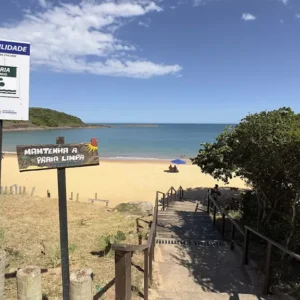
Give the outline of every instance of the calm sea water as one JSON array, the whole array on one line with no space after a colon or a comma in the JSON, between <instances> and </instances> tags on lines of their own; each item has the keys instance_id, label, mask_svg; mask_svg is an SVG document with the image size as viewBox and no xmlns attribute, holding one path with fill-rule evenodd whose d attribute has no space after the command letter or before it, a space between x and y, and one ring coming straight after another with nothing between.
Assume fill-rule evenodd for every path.
<instances>
[{"instance_id":1,"label":"calm sea water","mask_svg":"<svg viewBox=\"0 0 300 300\"><path fill-rule=\"evenodd\" d=\"M154 158L165 159L176 158L184 154L188 158L192 157L197 154L200 147L200 143L207 142L213 142L217 136L228 124L157 124L157 127L123 127L119 124L113 124L117 127L111 128L72 129L60 130L30 131L16 132L5 132L3 140L3 151L16 152L16 145L55 144L57 136L65 136L65 143L75 143L88 142L93 137L98 138L100 157L124 159L139 159L143 158L150 159L156 159Z\"/></svg>"}]
</instances>

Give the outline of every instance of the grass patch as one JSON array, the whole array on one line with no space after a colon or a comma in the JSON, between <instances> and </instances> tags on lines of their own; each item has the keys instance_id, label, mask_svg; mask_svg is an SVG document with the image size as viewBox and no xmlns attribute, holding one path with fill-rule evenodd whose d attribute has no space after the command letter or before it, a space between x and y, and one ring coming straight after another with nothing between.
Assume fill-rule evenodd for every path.
<instances>
[{"instance_id":1,"label":"grass patch","mask_svg":"<svg viewBox=\"0 0 300 300\"><path fill-rule=\"evenodd\" d=\"M20 268L30 265L36 265L42 268L51 268L43 276L42 285L43 293L50 300L62 299L62 293L60 267L59 225L57 201L50 199L42 199L37 197L23 199L12 196L3 196L1 200L0 215L0 240L2 248L6 250L8 267L6 273L9 269ZM116 241L129 244L139 244L136 232L136 219L116 211L109 211L105 208L83 203L68 201L68 220L69 242L70 271L86 267L92 268L94 273L94 295L113 279L115 274L113 251L108 255L102 257L95 253L100 252L99 236L109 237L109 243ZM5 280L5 300L16 300L16 285L15 278ZM132 267L132 282L134 289L142 292L143 275L139 269ZM133 257L133 263L143 268L143 253L136 253ZM114 299L114 286L104 295L104 299ZM139 293L135 291L133 299L140 299ZM148 223L140 224L148 228Z\"/></svg>"}]
</instances>

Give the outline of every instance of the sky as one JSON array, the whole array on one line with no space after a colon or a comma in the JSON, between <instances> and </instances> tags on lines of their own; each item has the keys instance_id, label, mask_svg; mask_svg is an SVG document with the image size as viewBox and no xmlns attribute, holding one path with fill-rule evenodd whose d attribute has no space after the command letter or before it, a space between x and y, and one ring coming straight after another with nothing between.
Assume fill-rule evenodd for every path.
<instances>
[{"instance_id":1,"label":"sky","mask_svg":"<svg viewBox=\"0 0 300 300\"><path fill-rule=\"evenodd\" d=\"M30 107L45 107L76 115L86 122L189 123L235 123L248 114L287 106L300 113L300 0L294 0L98 0L0 0L0 40L10 40L31 42Z\"/></svg>"}]
</instances>

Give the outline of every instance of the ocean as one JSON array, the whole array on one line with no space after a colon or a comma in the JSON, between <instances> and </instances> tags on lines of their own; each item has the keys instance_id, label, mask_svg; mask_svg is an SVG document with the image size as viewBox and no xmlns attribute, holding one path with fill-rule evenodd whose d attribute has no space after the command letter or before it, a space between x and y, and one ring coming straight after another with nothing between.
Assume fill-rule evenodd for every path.
<instances>
[{"instance_id":1,"label":"ocean","mask_svg":"<svg viewBox=\"0 0 300 300\"><path fill-rule=\"evenodd\" d=\"M89 142L92 137L98 138L99 152L100 158L113 159L173 159L185 155L186 159L196 156L200 148L200 143L207 142L213 142L216 138L229 124L156 124L152 127L141 126L137 127L129 127L124 124L105 124L114 126L111 128L93 128L54 130L7 132L3 133L3 151L10 152L16 152L16 145L56 144L56 137L61 136L65 137L65 143L76 143Z\"/></svg>"}]
</instances>

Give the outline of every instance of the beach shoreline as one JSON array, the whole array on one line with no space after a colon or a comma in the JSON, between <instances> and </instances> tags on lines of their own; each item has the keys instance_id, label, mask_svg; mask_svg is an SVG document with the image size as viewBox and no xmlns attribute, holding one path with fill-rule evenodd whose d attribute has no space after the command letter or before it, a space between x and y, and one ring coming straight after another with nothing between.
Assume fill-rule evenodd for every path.
<instances>
[{"instance_id":1,"label":"beach shoreline","mask_svg":"<svg viewBox=\"0 0 300 300\"><path fill-rule=\"evenodd\" d=\"M103 161L114 163L122 162L123 163L147 163L164 164L168 164L168 165L172 164L171 162L172 158L168 159L169 158L161 158L133 157L118 157L109 156L105 157L99 156L100 164L102 160ZM7 151L2 151L5 155L5 157L16 157L18 153ZM183 158L185 159L181 159L186 162L187 165L192 164L190 160L190 159Z\"/></svg>"},{"instance_id":2,"label":"beach shoreline","mask_svg":"<svg viewBox=\"0 0 300 300\"><path fill-rule=\"evenodd\" d=\"M79 202L89 203L89 199L94 199L97 192L98 199L105 200L109 200L109 207L114 207L120 203L135 201L144 201L154 203L155 199L156 191L165 192L172 186L177 189L181 186L186 190L197 189L201 188L206 189L214 186L217 182L220 187L225 186L222 182L218 182L209 175L203 174L198 166L189 163L177 166L179 173L173 173L165 172L168 168L170 164L170 160L114 160L110 159L106 160L100 157L100 165L87 167L71 168L66 169L67 199L69 199L72 192L74 200L79 194ZM25 187L28 194L34 189L35 191L34 196L47 197L49 191L51 199L57 199L58 195L57 176L57 169L19 172L18 162L16 154L7 154L2 161L2 190L11 186ZM238 178L234 178L228 186L234 187L245 188L245 182ZM103 203L95 204L104 206Z\"/></svg>"}]
</instances>

